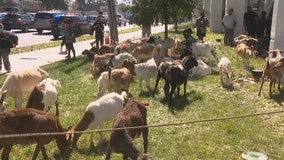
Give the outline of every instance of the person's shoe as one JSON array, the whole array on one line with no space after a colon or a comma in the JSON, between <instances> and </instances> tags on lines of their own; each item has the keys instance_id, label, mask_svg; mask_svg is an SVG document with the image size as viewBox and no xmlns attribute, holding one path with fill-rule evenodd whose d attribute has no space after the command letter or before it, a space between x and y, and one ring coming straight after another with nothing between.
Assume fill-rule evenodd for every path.
<instances>
[{"instance_id":1,"label":"person's shoe","mask_svg":"<svg viewBox=\"0 0 284 160\"><path fill-rule=\"evenodd\" d=\"M68 55L64 58L69 59L70 59L70 55Z\"/></svg>"}]
</instances>

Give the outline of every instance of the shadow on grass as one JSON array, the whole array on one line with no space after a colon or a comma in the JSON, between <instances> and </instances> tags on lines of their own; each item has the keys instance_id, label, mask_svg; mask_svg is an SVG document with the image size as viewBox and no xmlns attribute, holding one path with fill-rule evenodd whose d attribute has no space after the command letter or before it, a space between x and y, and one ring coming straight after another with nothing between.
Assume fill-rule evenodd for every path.
<instances>
[{"instance_id":1,"label":"shadow on grass","mask_svg":"<svg viewBox=\"0 0 284 160\"><path fill-rule=\"evenodd\" d=\"M276 93L274 92L271 93L271 97L270 98L274 100L277 104L283 107L283 104L282 104L284 100L283 99L284 90L282 89L283 90L279 90L281 91Z\"/></svg>"},{"instance_id":2,"label":"shadow on grass","mask_svg":"<svg viewBox=\"0 0 284 160\"><path fill-rule=\"evenodd\" d=\"M103 141L103 142L97 145L92 147L83 148L79 148L72 150L78 152L80 155L84 155L88 156L92 155L93 156L100 156L104 154L105 154L107 148L108 142L109 141Z\"/></svg>"},{"instance_id":3,"label":"shadow on grass","mask_svg":"<svg viewBox=\"0 0 284 160\"><path fill-rule=\"evenodd\" d=\"M68 64L70 63L75 64L73 65L68 65L69 67L70 68L66 68L62 69L64 70L63 72L67 74L71 73L73 71L77 68L81 66L87 64L85 63L89 63L89 60L87 58L83 57L77 58L76 56L76 58L72 58L64 60L64 62ZM77 62L75 61L81 61L81 62L77 64L73 62ZM58 65L58 69L59 67L62 68L62 65L61 67L59 66ZM83 61L82 59L83 58Z\"/></svg>"},{"instance_id":4,"label":"shadow on grass","mask_svg":"<svg viewBox=\"0 0 284 160\"><path fill-rule=\"evenodd\" d=\"M189 105L195 101L198 100L202 99L202 97L194 90L190 91L190 92L185 95L187 96L181 95L180 96L174 95L172 100L172 104L168 104L168 100L164 97L160 102L165 105L168 105L169 109L173 114L175 110L176 111L183 111L185 107Z\"/></svg>"}]
</instances>

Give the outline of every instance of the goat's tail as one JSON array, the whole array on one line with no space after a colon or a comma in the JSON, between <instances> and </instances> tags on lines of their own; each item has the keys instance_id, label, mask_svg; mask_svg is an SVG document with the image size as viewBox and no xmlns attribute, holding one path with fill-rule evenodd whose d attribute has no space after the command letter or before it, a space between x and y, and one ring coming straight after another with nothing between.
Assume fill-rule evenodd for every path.
<instances>
[{"instance_id":1,"label":"goat's tail","mask_svg":"<svg viewBox=\"0 0 284 160\"><path fill-rule=\"evenodd\" d=\"M121 95L125 101L126 98L127 100L127 95L126 91L122 91Z\"/></svg>"},{"instance_id":2,"label":"goat's tail","mask_svg":"<svg viewBox=\"0 0 284 160\"><path fill-rule=\"evenodd\" d=\"M47 72L40 68L38 68L37 71L39 71L42 76L42 77L49 76L49 74Z\"/></svg>"}]
</instances>

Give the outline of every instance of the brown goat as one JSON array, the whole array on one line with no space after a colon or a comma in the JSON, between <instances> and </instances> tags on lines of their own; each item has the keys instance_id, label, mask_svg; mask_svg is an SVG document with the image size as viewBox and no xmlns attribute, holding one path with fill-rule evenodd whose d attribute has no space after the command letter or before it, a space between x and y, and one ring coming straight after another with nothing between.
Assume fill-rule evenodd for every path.
<instances>
[{"instance_id":1,"label":"brown goat","mask_svg":"<svg viewBox=\"0 0 284 160\"><path fill-rule=\"evenodd\" d=\"M262 75L260 88L258 96L259 95L260 97L262 88L263 87L264 79L265 78L267 77L270 81L269 88L269 96L271 96L272 85L273 86L276 82L278 85L278 89L280 92L280 81L284 71L284 57L280 56L277 56L277 57L269 59L266 60L266 62L264 70Z\"/></svg>"},{"instance_id":2,"label":"brown goat","mask_svg":"<svg viewBox=\"0 0 284 160\"><path fill-rule=\"evenodd\" d=\"M114 129L121 128L130 127L145 126L142 128L118 130L116 130L112 131L109 143L107 148L106 155L106 160L109 160L112 152L121 153L123 154L123 159L127 159L129 157L133 160L141 159L142 156L143 158L144 159L153 159L153 158L145 154L143 154L134 146L132 142L134 138L139 137L142 132L144 144L144 153L147 153L148 145L148 138L147 115L147 110L145 106L148 106L148 104L137 101L129 101L117 115L114 120L113 127Z\"/></svg>"},{"instance_id":3,"label":"brown goat","mask_svg":"<svg viewBox=\"0 0 284 160\"><path fill-rule=\"evenodd\" d=\"M104 44L106 45L101 45L101 47L99 48L96 46L93 47L89 50L95 54L101 54L110 53L114 53L115 46L108 44Z\"/></svg>"},{"instance_id":4,"label":"brown goat","mask_svg":"<svg viewBox=\"0 0 284 160\"><path fill-rule=\"evenodd\" d=\"M106 90L111 91L111 89L114 89L116 93L121 93L122 91L126 91L128 94L130 84L134 79L133 75L130 73L134 73L134 71L129 71L129 70L125 68L120 68L122 69L112 69L114 70L109 69L109 71L103 72L98 79L97 82L99 90L97 97L102 97Z\"/></svg>"},{"instance_id":5,"label":"brown goat","mask_svg":"<svg viewBox=\"0 0 284 160\"><path fill-rule=\"evenodd\" d=\"M110 57L114 56L114 53L105 53L107 54L100 55L96 55L95 54L94 59L91 66L91 71L92 75L94 78L100 75L102 72L107 70L109 68L103 68L106 67L107 63L108 62Z\"/></svg>"},{"instance_id":6,"label":"brown goat","mask_svg":"<svg viewBox=\"0 0 284 160\"><path fill-rule=\"evenodd\" d=\"M16 109L7 111L0 113L0 136L5 135L23 134L34 133L43 133L62 132L62 133L66 131L61 125L57 116L49 112L45 112L30 108L25 108L23 109ZM45 160L49 159L46 153L44 145L50 143L54 138L61 153L65 153L69 147L69 143L64 134L58 135L33 136L18 137L1 138L0 145L0 149L4 148L3 149L1 157L2 160L9 160L9 155L13 145L16 144L37 143L32 159L34 160L37 158L39 151L41 151Z\"/></svg>"},{"instance_id":7,"label":"brown goat","mask_svg":"<svg viewBox=\"0 0 284 160\"><path fill-rule=\"evenodd\" d=\"M243 62L243 64L244 66L249 65L249 57L254 56L255 56L256 52L255 50L245 44L241 43L237 45L236 48L237 55L238 55L242 58ZM247 61L247 65L246 63L245 61Z\"/></svg>"}]
</instances>

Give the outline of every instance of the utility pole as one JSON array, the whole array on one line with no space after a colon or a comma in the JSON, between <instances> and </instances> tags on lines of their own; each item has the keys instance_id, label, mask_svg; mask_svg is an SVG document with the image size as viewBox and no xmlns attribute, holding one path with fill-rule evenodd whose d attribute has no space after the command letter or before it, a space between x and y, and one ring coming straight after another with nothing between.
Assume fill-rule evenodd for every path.
<instances>
[{"instance_id":1,"label":"utility pole","mask_svg":"<svg viewBox=\"0 0 284 160\"><path fill-rule=\"evenodd\" d=\"M111 43L118 41L119 41L118 36L117 24L116 19L116 15L115 4L114 0L107 0L107 4L108 12L109 23L110 33Z\"/></svg>"}]
</instances>

